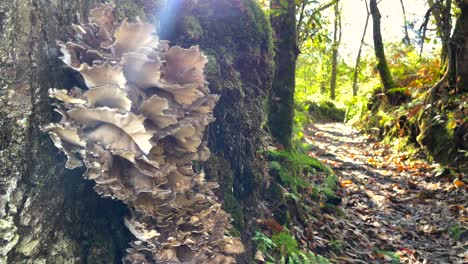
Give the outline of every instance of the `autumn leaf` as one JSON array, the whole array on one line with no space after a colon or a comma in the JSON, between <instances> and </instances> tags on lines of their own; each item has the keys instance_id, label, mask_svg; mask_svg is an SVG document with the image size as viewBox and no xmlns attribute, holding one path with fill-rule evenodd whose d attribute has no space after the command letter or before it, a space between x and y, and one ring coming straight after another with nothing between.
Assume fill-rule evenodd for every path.
<instances>
[{"instance_id":1,"label":"autumn leaf","mask_svg":"<svg viewBox=\"0 0 468 264\"><path fill-rule=\"evenodd\" d=\"M466 184L462 181L458 179L455 179L453 182L454 185L458 188L460 188L466 186Z\"/></svg>"},{"instance_id":2,"label":"autumn leaf","mask_svg":"<svg viewBox=\"0 0 468 264\"><path fill-rule=\"evenodd\" d=\"M349 185L354 183L350 180L344 180L340 181L340 183L341 187L345 188Z\"/></svg>"}]
</instances>

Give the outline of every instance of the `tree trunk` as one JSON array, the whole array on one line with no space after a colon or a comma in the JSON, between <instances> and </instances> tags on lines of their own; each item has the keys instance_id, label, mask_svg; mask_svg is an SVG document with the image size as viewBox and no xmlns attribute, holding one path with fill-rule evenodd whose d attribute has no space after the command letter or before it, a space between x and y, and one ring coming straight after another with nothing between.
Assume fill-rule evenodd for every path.
<instances>
[{"instance_id":1,"label":"tree trunk","mask_svg":"<svg viewBox=\"0 0 468 264\"><path fill-rule=\"evenodd\" d=\"M53 146L48 136L40 131L40 127L54 119L47 90L52 87L67 87L77 84L72 72L65 70L58 58L59 54L55 40L67 40L66 30L78 12L85 19L89 8L95 5L94 1L76 0L78 1L24 0L0 0L0 133L0 234L0 263L119 263L126 247L131 238L123 223L123 218L127 211L122 203L102 199L94 192L92 183L82 179L82 170L68 171L64 169L64 157Z\"/></svg>"},{"instance_id":2,"label":"tree trunk","mask_svg":"<svg viewBox=\"0 0 468 264\"><path fill-rule=\"evenodd\" d=\"M447 67L448 60L448 56L449 43L450 35L452 31L452 26L451 21L452 19L451 14L452 4L452 0L446 0L444 5L443 0L441 1L434 2L434 0L428 0L428 3L432 12L435 22L437 31L436 31L442 43L441 58L441 63L443 67Z\"/></svg>"},{"instance_id":3,"label":"tree trunk","mask_svg":"<svg viewBox=\"0 0 468 264\"><path fill-rule=\"evenodd\" d=\"M456 167L460 167L462 171L468 169L468 157L464 154L468 148L468 144L466 140L468 133L468 123L462 118L457 121L457 125L452 129L448 128L445 124L433 121L436 117L447 122L452 115L461 117L466 116L462 107L460 107L468 91L468 0L458 2L461 12L455 26L454 31L447 45L447 68L443 77L431 88L426 97L425 104L432 107L426 107L419 117L418 122L420 133L417 138L418 143L426 149L433 159L441 164Z\"/></svg>"},{"instance_id":4,"label":"tree trunk","mask_svg":"<svg viewBox=\"0 0 468 264\"><path fill-rule=\"evenodd\" d=\"M48 137L39 128L57 118L53 113L47 90L52 87L67 88L81 84L75 73L65 68L59 59L60 53L55 44L56 39L67 41L67 31L77 12L85 20L89 9L96 5L97 0L77 0L73 1L57 0L0 0L0 164L0 263L120 263L131 237L123 222L124 216L128 213L126 207L121 203L99 197L92 188L92 182L82 179L83 170L68 171L64 169L65 157L56 150ZM174 18L164 20L174 24L173 32L164 32L174 43L186 47L199 44L210 60L206 70L210 88L214 92L222 95L215 111L216 121L210 126L207 136L213 155L204 166L208 178L222 183L218 194L223 198L225 209L230 212L235 220L235 225L242 233L247 250L245 259L239 259L239 263L250 263L251 255L250 239L256 226L253 219L260 213L256 208L265 180L265 161L259 151L264 148L266 133L261 129L266 117L265 112L272 81L274 66L270 26L262 11L253 0L180 0L167 2L182 4L169 14ZM157 21L156 10L160 0L116 0L117 14L120 19L127 16Z\"/></svg>"},{"instance_id":5,"label":"tree trunk","mask_svg":"<svg viewBox=\"0 0 468 264\"><path fill-rule=\"evenodd\" d=\"M387 63L385 55L384 46L381 33L381 25L380 21L381 19L381 15L377 6L376 0L371 0L369 5L373 20L373 32L374 48L377 61L377 67L383 87L384 93L387 93L389 89L397 87L394 81ZM390 103L393 101L389 99Z\"/></svg>"},{"instance_id":6,"label":"tree trunk","mask_svg":"<svg viewBox=\"0 0 468 264\"><path fill-rule=\"evenodd\" d=\"M450 66L449 67L449 81L453 87L457 87L460 93L468 91L468 0L460 1L459 6L461 10L461 14L456 23L454 31L449 43L448 49L450 58L449 61Z\"/></svg>"},{"instance_id":7,"label":"tree trunk","mask_svg":"<svg viewBox=\"0 0 468 264\"><path fill-rule=\"evenodd\" d=\"M404 28L404 35L405 33L403 40L403 44L408 45L412 44L411 43L411 41L409 37L408 28L408 24L407 19L406 12L403 0L400 0L400 2L402 9L403 16Z\"/></svg>"},{"instance_id":8,"label":"tree trunk","mask_svg":"<svg viewBox=\"0 0 468 264\"><path fill-rule=\"evenodd\" d=\"M356 62L353 77L353 86L352 84L353 92L353 97L357 96L358 89L357 80L358 82L359 68L360 61L361 59L362 49L367 31L370 14L367 2L367 1L368 0L364 1L366 6L367 14L366 20L359 48L356 60Z\"/></svg>"},{"instance_id":9,"label":"tree trunk","mask_svg":"<svg viewBox=\"0 0 468 264\"><path fill-rule=\"evenodd\" d=\"M286 1L288 5L287 8L281 5L279 0L270 1L270 6L272 10L282 10L279 15L275 14L271 16L271 22L274 33L274 38L276 49L275 60L276 66L276 70L271 92L269 108L269 128L273 137L287 149L291 148L291 142L293 125L294 105L295 77L296 61L299 51L297 44L296 19L295 12L296 8L295 1L291 0Z\"/></svg>"},{"instance_id":10,"label":"tree trunk","mask_svg":"<svg viewBox=\"0 0 468 264\"><path fill-rule=\"evenodd\" d=\"M169 39L173 45L188 47L192 45L199 45L209 59L206 70L210 91L222 95L213 113L217 120L208 127L207 140L213 155L204 165L207 178L218 182L221 186L218 193L223 200L224 209L233 216L235 228L240 231L247 250L246 254L238 260L238 263L251 263L252 251L251 238L256 228L255 218L260 213L257 207L262 196L262 191L266 183L265 172L266 164L259 150L264 149L267 134L262 129L266 117L267 101L271 88L274 68L272 39L270 26L262 11L254 0L178 0L169 2L175 12L162 12L161 21L175 26L171 29L161 26L163 39Z\"/></svg>"},{"instance_id":11,"label":"tree trunk","mask_svg":"<svg viewBox=\"0 0 468 264\"><path fill-rule=\"evenodd\" d=\"M330 83L330 99L335 101L336 95L337 72L338 56L338 49L340 44L341 38L341 22L339 6L339 1L336 1L335 5L334 6L334 16L335 14L334 23L333 45L332 50L332 69Z\"/></svg>"}]
</instances>

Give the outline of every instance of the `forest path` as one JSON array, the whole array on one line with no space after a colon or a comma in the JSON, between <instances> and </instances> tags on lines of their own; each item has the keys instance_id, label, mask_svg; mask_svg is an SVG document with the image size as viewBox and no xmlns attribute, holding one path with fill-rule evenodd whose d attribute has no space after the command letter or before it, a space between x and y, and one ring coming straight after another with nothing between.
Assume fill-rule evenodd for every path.
<instances>
[{"instance_id":1,"label":"forest path","mask_svg":"<svg viewBox=\"0 0 468 264\"><path fill-rule=\"evenodd\" d=\"M457 187L453 180L445 176L434 176L434 167L422 161L409 161L405 155L397 153L392 147L370 139L361 133L342 123L313 124L307 129L305 138L313 147L311 155L331 166L339 178L342 189L342 206L349 220L334 225L337 230L342 229L343 255L334 259L341 263L468 263L468 250L465 233L461 239L465 242L455 242L449 235L453 227L460 223L467 223L467 204L466 187Z\"/></svg>"}]
</instances>

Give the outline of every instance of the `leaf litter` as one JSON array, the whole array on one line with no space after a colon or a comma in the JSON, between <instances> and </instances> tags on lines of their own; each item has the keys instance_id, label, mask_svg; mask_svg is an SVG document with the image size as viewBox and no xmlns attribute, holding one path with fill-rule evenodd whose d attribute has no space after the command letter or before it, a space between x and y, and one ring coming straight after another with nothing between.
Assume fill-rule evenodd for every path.
<instances>
[{"instance_id":1,"label":"leaf litter","mask_svg":"<svg viewBox=\"0 0 468 264\"><path fill-rule=\"evenodd\" d=\"M310 223L298 236L303 245L312 250L318 251L338 263L468 263L468 206L466 176L461 174L454 176L443 172L443 168L436 164L430 164L423 160L415 160L407 154L398 152L391 147L361 133L342 123L326 123L311 125L304 134L306 142L312 146L310 155L329 165L339 178L340 194L342 202L339 208L345 213L341 216L331 213L325 213ZM340 244L340 250L330 250L336 243Z\"/></svg>"}]
</instances>

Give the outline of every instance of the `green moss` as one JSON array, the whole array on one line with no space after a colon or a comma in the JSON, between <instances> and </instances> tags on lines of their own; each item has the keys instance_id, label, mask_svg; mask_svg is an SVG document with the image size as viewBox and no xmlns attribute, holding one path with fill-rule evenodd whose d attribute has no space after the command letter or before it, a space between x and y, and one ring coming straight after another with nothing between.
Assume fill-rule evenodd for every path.
<instances>
[{"instance_id":1,"label":"green moss","mask_svg":"<svg viewBox=\"0 0 468 264\"><path fill-rule=\"evenodd\" d=\"M316 122L321 121L336 121L340 122L344 121L346 112L345 109L337 107L333 102L326 100L321 100L317 101L312 101L304 102L304 108L307 108L308 113L312 119L312 120Z\"/></svg>"},{"instance_id":2,"label":"green moss","mask_svg":"<svg viewBox=\"0 0 468 264\"><path fill-rule=\"evenodd\" d=\"M208 58L208 62L205 67L205 71L207 75L214 76L220 76L220 73L221 71L219 63L216 57L216 53L212 50L204 50L203 52L207 57Z\"/></svg>"},{"instance_id":3,"label":"green moss","mask_svg":"<svg viewBox=\"0 0 468 264\"><path fill-rule=\"evenodd\" d=\"M428 125L429 122L425 121L426 122L422 122L420 135L417 138L418 143L426 149L428 153L433 157L433 159L445 165L450 163L453 158L453 150L455 149L453 145L453 130L449 129L441 123L442 124L434 124Z\"/></svg>"},{"instance_id":4,"label":"green moss","mask_svg":"<svg viewBox=\"0 0 468 264\"><path fill-rule=\"evenodd\" d=\"M333 174L331 175L330 175L325 178L324 185L328 188L333 191L336 191L338 187L339 180L337 176Z\"/></svg>"},{"instance_id":5,"label":"green moss","mask_svg":"<svg viewBox=\"0 0 468 264\"><path fill-rule=\"evenodd\" d=\"M187 34L191 39L196 40L202 37L204 32L197 18L193 16L187 16L182 18L182 24L185 30L185 34Z\"/></svg>"},{"instance_id":6,"label":"green moss","mask_svg":"<svg viewBox=\"0 0 468 264\"><path fill-rule=\"evenodd\" d=\"M144 6L138 4L134 1L130 0L116 0L116 9L117 19L120 21L124 19L125 18L129 18L130 20L134 20L138 17L143 21L147 20L146 19L146 14L144 8Z\"/></svg>"},{"instance_id":7,"label":"green moss","mask_svg":"<svg viewBox=\"0 0 468 264\"><path fill-rule=\"evenodd\" d=\"M318 201L320 197L320 189L316 186L312 186L311 189L312 189L311 194L311 198L316 201Z\"/></svg>"},{"instance_id":8,"label":"green moss","mask_svg":"<svg viewBox=\"0 0 468 264\"><path fill-rule=\"evenodd\" d=\"M328 247L330 247L332 251L338 254L341 254L343 252L344 246L344 245L342 240L332 240L328 242Z\"/></svg>"},{"instance_id":9,"label":"green moss","mask_svg":"<svg viewBox=\"0 0 468 264\"><path fill-rule=\"evenodd\" d=\"M300 252L300 251L298 247L299 245L295 238L288 232L284 231L279 233L272 236L272 241L281 249L282 253L282 255L287 255Z\"/></svg>"},{"instance_id":10,"label":"green moss","mask_svg":"<svg viewBox=\"0 0 468 264\"><path fill-rule=\"evenodd\" d=\"M329 188L323 188L321 191L325 196L327 200L334 199L332 198L337 198L337 197L334 190L333 190Z\"/></svg>"},{"instance_id":11,"label":"green moss","mask_svg":"<svg viewBox=\"0 0 468 264\"><path fill-rule=\"evenodd\" d=\"M461 226L458 224L448 228L448 231L450 236L453 240L458 241L462 238L464 238L468 237L468 229L465 227Z\"/></svg>"},{"instance_id":12,"label":"green moss","mask_svg":"<svg viewBox=\"0 0 468 264\"><path fill-rule=\"evenodd\" d=\"M223 199L223 206L224 210L230 214L234 220L233 225L238 230L234 231L237 232L243 228L245 224L244 221L244 213L240 204L236 198L234 194L234 176L233 172L230 168L229 163L224 159L215 156L211 156L204 166L206 173L208 179L218 182L220 186L218 195Z\"/></svg>"},{"instance_id":13,"label":"green moss","mask_svg":"<svg viewBox=\"0 0 468 264\"><path fill-rule=\"evenodd\" d=\"M284 225L288 225L291 221L291 216L287 202L284 196L284 190L279 183L273 183L268 190L267 196L270 200L279 205L275 209L273 213L275 218L280 224Z\"/></svg>"}]
</instances>

